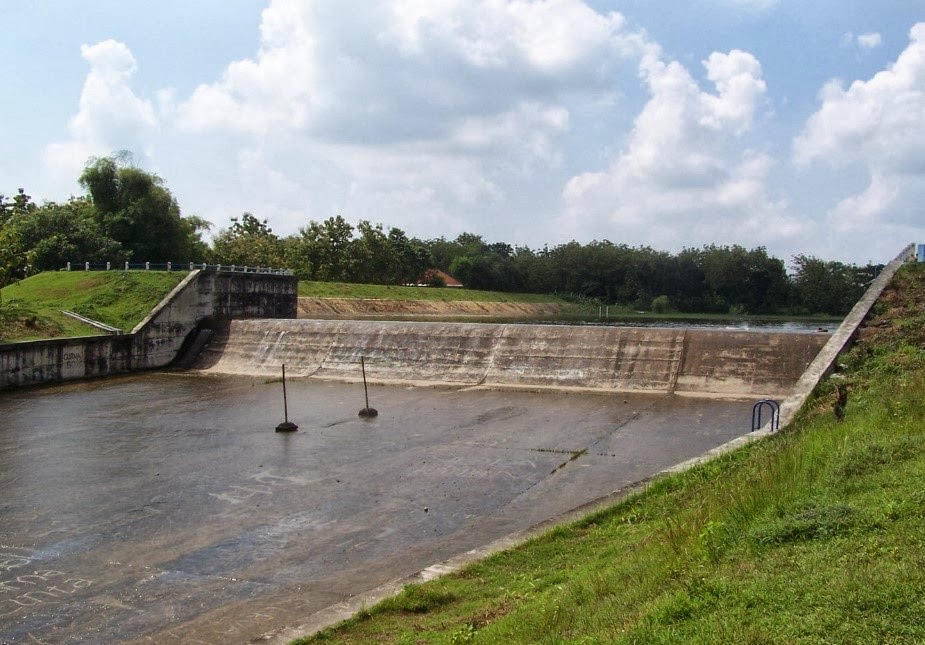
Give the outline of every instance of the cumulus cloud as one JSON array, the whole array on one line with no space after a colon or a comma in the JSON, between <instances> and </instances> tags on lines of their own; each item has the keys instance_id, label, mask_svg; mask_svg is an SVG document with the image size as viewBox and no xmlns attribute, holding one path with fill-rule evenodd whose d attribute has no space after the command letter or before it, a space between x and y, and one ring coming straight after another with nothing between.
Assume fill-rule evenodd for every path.
<instances>
[{"instance_id":1,"label":"cumulus cloud","mask_svg":"<svg viewBox=\"0 0 925 645\"><path fill-rule=\"evenodd\" d=\"M137 64L129 48L123 43L110 39L91 45L82 45L81 54L91 68L84 82L77 113L68 121L69 139L49 144L44 151L45 163L55 172L71 177L76 176L90 156L109 154L115 150L124 149L138 153L144 152L151 133L157 124L157 117L150 102L138 97L131 88L131 80L137 70Z\"/></svg>"},{"instance_id":2,"label":"cumulus cloud","mask_svg":"<svg viewBox=\"0 0 925 645\"><path fill-rule=\"evenodd\" d=\"M639 57L654 47L642 34L628 30L620 13L598 13L580 0L549 0L542 2L483 0L399 0L389 3L272 0L262 14L261 45L254 57L232 62L215 82L202 84L185 100L176 101L177 124L190 134L233 133L242 137L250 151L241 158L265 158L273 171L302 186L305 194L324 195L353 210L353 217L387 217L390 223L401 224L401 212L443 214L444 220L469 210L490 221L490 211L509 197L504 187L510 175L523 177L563 164L563 142L571 134L574 110L593 116L609 108L618 92L615 81L621 68L631 71ZM322 180L310 168L328 167L331 177ZM718 115L719 119L741 121L741 114Z\"/></svg>"},{"instance_id":3,"label":"cumulus cloud","mask_svg":"<svg viewBox=\"0 0 925 645\"><path fill-rule=\"evenodd\" d=\"M846 88L840 81L830 81L820 93L821 106L808 120L803 131L793 142L793 155L798 167L806 167L815 162L822 162L837 168L858 165L866 169L870 181L862 192L845 198L828 215L829 226L844 232L876 232L880 238L889 237L891 245L915 233L914 224L920 219L919 208L925 193L925 133L921 126L925 119L925 23L919 23L910 30L910 43L894 63L868 80L856 80Z\"/></svg>"},{"instance_id":4,"label":"cumulus cloud","mask_svg":"<svg viewBox=\"0 0 925 645\"><path fill-rule=\"evenodd\" d=\"M636 40L631 34L622 34L624 18L615 13L600 15L578 0L552 0L542 3L448 0L441 2L402 0L387 5L353 0L339 3L293 0L273 0L263 14L260 49L255 58L233 62L216 83L200 85L180 109L184 125L189 129L229 128L258 134L280 129L308 132L317 137L340 143L409 141L440 137L458 126L457 120L472 115L500 114L525 101L554 100L557 93L609 86L615 60L635 54Z\"/></svg>"},{"instance_id":5,"label":"cumulus cloud","mask_svg":"<svg viewBox=\"0 0 925 645\"><path fill-rule=\"evenodd\" d=\"M734 50L727 53L713 53L703 63L707 78L713 83L714 92L704 91L681 63L647 55L639 67L651 97L637 118L627 145L607 170L579 175L569 181L563 193L568 224L573 229L599 232L598 236L649 243L663 249L714 242L763 243L766 235L791 236L803 229L802 225L785 215L786 204L772 200L766 182L774 163L769 156L742 146L742 137L750 130L767 92L759 61L750 53Z\"/></svg>"}]
</instances>

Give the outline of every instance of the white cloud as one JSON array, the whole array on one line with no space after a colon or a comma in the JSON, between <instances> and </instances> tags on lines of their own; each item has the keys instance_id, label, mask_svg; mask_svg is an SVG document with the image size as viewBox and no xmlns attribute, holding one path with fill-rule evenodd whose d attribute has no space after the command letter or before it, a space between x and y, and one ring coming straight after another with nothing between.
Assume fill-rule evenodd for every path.
<instances>
[{"instance_id":1,"label":"white cloud","mask_svg":"<svg viewBox=\"0 0 925 645\"><path fill-rule=\"evenodd\" d=\"M722 7L730 8L735 10L751 12L763 12L771 10L777 6L779 0L707 0Z\"/></svg>"},{"instance_id":2,"label":"white cloud","mask_svg":"<svg viewBox=\"0 0 925 645\"><path fill-rule=\"evenodd\" d=\"M90 66L80 97L78 112L69 122L70 139L49 144L44 151L45 164L55 173L72 178L78 174L90 156L107 154L124 149L139 153L145 153L150 136L158 121L151 103L136 96L129 84L137 70L136 61L128 47L123 43L111 39L92 45L83 45L80 53Z\"/></svg>"},{"instance_id":3,"label":"white cloud","mask_svg":"<svg viewBox=\"0 0 925 645\"><path fill-rule=\"evenodd\" d=\"M355 0L342 2L273 0L263 14L260 49L255 58L233 62L216 83L200 85L180 109L184 126L191 130L227 128L258 134L278 129L308 132L317 138L344 143L381 143L440 138L456 127L458 118L502 114L523 102L556 101L560 93L610 87L615 62L636 53L637 38L623 32L623 17L615 13L600 15L578 0L550 0L546 2L445 0L441 2L408 0L382 5Z\"/></svg>"},{"instance_id":4,"label":"white cloud","mask_svg":"<svg viewBox=\"0 0 925 645\"><path fill-rule=\"evenodd\" d=\"M857 42L860 47L864 49L873 49L879 47L882 43L881 33L872 33L862 34L857 37Z\"/></svg>"},{"instance_id":5,"label":"white cloud","mask_svg":"<svg viewBox=\"0 0 925 645\"><path fill-rule=\"evenodd\" d=\"M866 81L854 81L847 89L838 81L829 82L820 93L821 106L808 120L803 131L793 142L794 161L803 168L818 160L840 169L855 163L866 169L869 179L868 185L862 192L843 198L828 216L829 227L845 233L869 233L880 239L889 238L892 245L901 244L902 236L914 234L913 223L920 220L920 206L925 195L925 133L921 126L925 119L925 23L919 23L910 30L910 43L893 64Z\"/></svg>"},{"instance_id":6,"label":"white cloud","mask_svg":"<svg viewBox=\"0 0 925 645\"><path fill-rule=\"evenodd\" d=\"M618 71L630 71L640 54L657 49L641 34L628 31L618 13L598 14L580 0L480 0L401 0L391 3L272 0L262 16L261 43L256 56L231 63L217 81L199 85L188 99L175 102L178 125L192 136L240 136L249 152L240 159L264 159L277 185L284 177L298 185L317 210L346 212L348 216L411 226L408 217L441 218L471 231L479 222L462 223L464 216L489 222L504 210L510 177L521 179L562 167L564 142L572 135L573 111L590 118L613 108ZM433 227L422 226L421 235L442 232L437 222ZM285 213L293 207L281 203L268 205ZM323 167L332 177L322 180L316 170ZM720 118L741 121L741 115L731 114Z\"/></svg>"},{"instance_id":7,"label":"white cloud","mask_svg":"<svg viewBox=\"0 0 925 645\"><path fill-rule=\"evenodd\" d=\"M763 102L766 89L759 62L750 53L734 50L726 54L716 52L703 62L708 78L714 84L715 92L703 91L680 63L646 55L639 68L652 96L636 119L628 144L608 170L576 176L567 185L563 194L568 228L616 240L631 240L663 248L677 248L715 242L765 244L770 236L776 239L792 236L806 228L785 214L787 204L771 199L766 182L774 163L769 156L742 148L742 136L749 131Z\"/></svg>"}]
</instances>

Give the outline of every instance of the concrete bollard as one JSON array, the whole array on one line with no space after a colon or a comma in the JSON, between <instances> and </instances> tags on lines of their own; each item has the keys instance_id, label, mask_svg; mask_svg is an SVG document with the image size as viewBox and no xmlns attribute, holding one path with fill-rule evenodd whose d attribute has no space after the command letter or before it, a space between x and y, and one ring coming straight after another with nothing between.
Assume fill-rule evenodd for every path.
<instances>
[{"instance_id":1,"label":"concrete bollard","mask_svg":"<svg viewBox=\"0 0 925 645\"><path fill-rule=\"evenodd\" d=\"M146 271L150 270L150 262L145 262L145 269Z\"/></svg>"},{"instance_id":2,"label":"concrete bollard","mask_svg":"<svg viewBox=\"0 0 925 645\"><path fill-rule=\"evenodd\" d=\"M71 271L71 262L67 262L67 271Z\"/></svg>"},{"instance_id":3,"label":"concrete bollard","mask_svg":"<svg viewBox=\"0 0 925 645\"><path fill-rule=\"evenodd\" d=\"M125 271L129 271L129 262L127 261L125 261L124 266L125 267L124 269Z\"/></svg>"},{"instance_id":4,"label":"concrete bollard","mask_svg":"<svg viewBox=\"0 0 925 645\"><path fill-rule=\"evenodd\" d=\"M85 262L85 271L89 271L90 269L90 264L89 262Z\"/></svg>"},{"instance_id":5,"label":"concrete bollard","mask_svg":"<svg viewBox=\"0 0 925 645\"><path fill-rule=\"evenodd\" d=\"M107 261L106 264L106 270L109 271L111 270L111 262Z\"/></svg>"},{"instance_id":6,"label":"concrete bollard","mask_svg":"<svg viewBox=\"0 0 925 645\"><path fill-rule=\"evenodd\" d=\"M172 264L171 262L167 262L167 270L168 272L172 270Z\"/></svg>"}]
</instances>

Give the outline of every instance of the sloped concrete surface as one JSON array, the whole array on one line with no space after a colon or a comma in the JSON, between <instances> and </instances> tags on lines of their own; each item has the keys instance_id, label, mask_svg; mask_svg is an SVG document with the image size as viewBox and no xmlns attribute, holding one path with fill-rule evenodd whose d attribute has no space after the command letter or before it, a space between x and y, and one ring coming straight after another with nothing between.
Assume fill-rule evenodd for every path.
<instances>
[{"instance_id":1,"label":"sloped concrete surface","mask_svg":"<svg viewBox=\"0 0 925 645\"><path fill-rule=\"evenodd\" d=\"M747 431L752 401L707 399L646 394L578 394L565 392L477 391L455 388L371 387L369 402L381 412L374 422L356 416L364 403L362 385L304 379L289 381L289 415L301 428L291 435L273 432L282 415L281 385L269 379L150 374L0 393L0 643L41 642L246 642L296 624L362 593L421 572L440 573L433 565L510 536L645 478Z\"/></svg>"},{"instance_id":2,"label":"sloped concrete surface","mask_svg":"<svg viewBox=\"0 0 925 645\"><path fill-rule=\"evenodd\" d=\"M284 362L290 374L324 379L353 381L360 377L360 356L365 357L368 378L374 382L425 385L453 384L473 386L575 388L613 392L667 392L714 396L784 396L829 337L825 334L718 331L654 328L418 322L293 320L251 321L232 321L218 336L197 367L213 374L276 375Z\"/></svg>"}]
</instances>

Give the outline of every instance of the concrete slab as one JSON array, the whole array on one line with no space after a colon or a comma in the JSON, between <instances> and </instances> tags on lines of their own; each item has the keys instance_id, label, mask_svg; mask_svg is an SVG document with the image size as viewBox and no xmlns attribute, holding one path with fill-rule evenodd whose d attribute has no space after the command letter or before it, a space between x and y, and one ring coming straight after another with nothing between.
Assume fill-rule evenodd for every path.
<instances>
[{"instance_id":1,"label":"concrete slab","mask_svg":"<svg viewBox=\"0 0 925 645\"><path fill-rule=\"evenodd\" d=\"M149 374L0 395L0 642L120 641L125 642L243 642L290 625L364 591L411 574L603 496L747 432L753 401L694 399L667 395L544 393L371 387L370 402L381 414L370 422L356 417L364 404L362 386L306 380L289 382L289 417L301 426L297 434L274 433L282 415L281 385L258 379Z\"/></svg>"}]
</instances>

